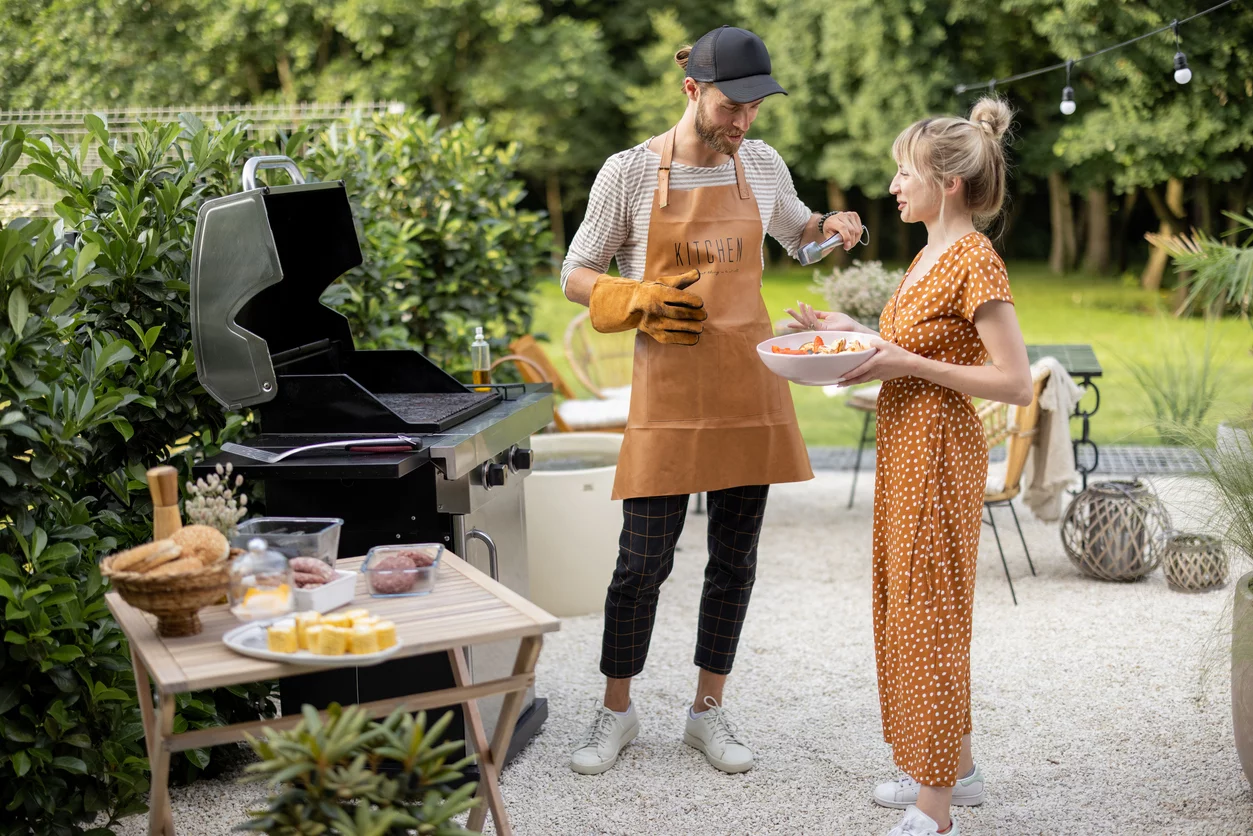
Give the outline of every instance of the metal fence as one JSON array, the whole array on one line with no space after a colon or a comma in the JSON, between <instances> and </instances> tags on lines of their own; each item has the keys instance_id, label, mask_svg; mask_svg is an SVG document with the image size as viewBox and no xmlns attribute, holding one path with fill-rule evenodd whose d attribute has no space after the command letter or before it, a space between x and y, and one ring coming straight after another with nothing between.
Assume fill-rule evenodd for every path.
<instances>
[{"instance_id":1,"label":"metal fence","mask_svg":"<svg viewBox=\"0 0 1253 836\"><path fill-rule=\"evenodd\" d=\"M111 135L126 142L142 129L142 123L153 121L164 123L178 120L181 114L192 114L208 125L241 117L249 124L248 133L251 137L269 138L279 130L289 133L298 129L316 129L360 115L404 112L405 105L399 102L329 103L308 102L293 104L232 105L201 105L182 107L143 107L91 110L18 110L0 111L0 126L14 124L23 126L29 136L57 133L73 146L79 144L89 133L84 121L86 116L94 114L105 120ZM54 186L33 175L21 174L29 160L24 156L0 181L0 194L12 190L12 194L0 201L0 222L23 216L52 216L52 205L62 197ZM86 159L85 174L103 165L94 147Z\"/></svg>"}]
</instances>

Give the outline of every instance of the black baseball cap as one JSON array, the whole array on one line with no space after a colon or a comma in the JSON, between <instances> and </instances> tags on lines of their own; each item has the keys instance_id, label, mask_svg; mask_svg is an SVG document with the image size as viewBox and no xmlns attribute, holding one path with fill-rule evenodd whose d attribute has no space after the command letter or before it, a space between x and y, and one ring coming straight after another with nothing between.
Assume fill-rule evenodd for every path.
<instances>
[{"instance_id":1,"label":"black baseball cap","mask_svg":"<svg viewBox=\"0 0 1253 836\"><path fill-rule=\"evenodd\" d=\"M773 94L788 94L771 76L771 61L764 43L757 35L745 29L724 26L704 34L692 47L686 66L686 75L696 81L713 83L725 96L738 103L752 102Z\"/></svg>"}]
</instances>

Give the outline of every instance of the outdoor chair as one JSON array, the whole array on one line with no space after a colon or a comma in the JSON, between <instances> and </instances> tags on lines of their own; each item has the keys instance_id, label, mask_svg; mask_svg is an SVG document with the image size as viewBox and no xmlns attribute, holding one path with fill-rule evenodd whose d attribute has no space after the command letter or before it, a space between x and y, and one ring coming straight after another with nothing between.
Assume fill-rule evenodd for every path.
<instances>
[{"instance_id":1,"label":"outdoor chair","mask_svg":"<svg viewBox=\"0 0 1253 836\"><path fill-rule=\"evenodd\" d=\"M1026 461L1037 433L1040 415L1040 397L1048 379L1048 370L1044 368L1033 382L1033 397L1029 406L1019 407L997 402L986 402L979 407L978 414L983 422L989 449L1006 442L1007 454L1004 463L990 464L984 500L987 518L982 522L992 528L1014 604L1018 604L993 511L996 507L1008 507L1011 511L1032 575L1036 573L1012 500L1019 495Z\"/></svg>"},{"instance_id":2,"label":"outdoor chair","mask_svg":"<svg viewBox=\"0 0 1253 836\"><path fill-rule=\"evenodd\" d=\"M625 430L629 401L622 399L595 399L579 398L554 365L542 345L532 335L526 335L509 344L510 354L498 358L492 365L493 370L505 362L513 362L524 382L531 383L551 383L560 400L554 411L554 425L558 432L591 431L618 432Z\"/></svg>"},{"instance_id":3,"label":"outdoor chair","mask_svg":"<svg viewBox=\"0 0 1253 836\"><path fill-rule=\"evenodd\" d=\"M567 327L564 337L564 350L574 375L585 388L599 399L629 399L630 394L634 357L635 331L606 334L598 333L591 325L589 311L583 311L573 318Z\"/></svg>"},{"instance_id":4,"label":"outdoor chair","mask_svg":"<svg viewBox=\"0 0 1253 836\"><path fill-rule=\"evenodd\" d=\"M877 401L882 383L876 383L869 386L860 387L852 390L846 395L845 406L863 413L863 424L854 464L852 484L847 508L851 509L853 505L858 476L866 445L873 446L875 442L875 430L874 426L877 416Z\"/></svg>"}]
</instances>

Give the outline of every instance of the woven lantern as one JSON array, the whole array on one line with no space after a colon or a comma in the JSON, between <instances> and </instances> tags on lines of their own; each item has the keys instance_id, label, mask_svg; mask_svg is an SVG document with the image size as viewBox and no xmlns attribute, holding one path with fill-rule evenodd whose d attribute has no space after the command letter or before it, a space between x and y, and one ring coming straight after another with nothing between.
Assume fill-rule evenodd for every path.
<instances>
[{"instance_id":1,"label":"woven lantern","mask_svg":"<svg viewBox=\"0 0 1253 836\"><path fill-rule=\"evenodd\" d=\"M1158 497L1146 484L1137 479L1133 481L1113 481L1094 483L1074 499L1064 515L1061 531L1064 548L1072 561L1084 574L1103 580L1134 581L1152 572L1161 560L1171 527L1168 513Z\"/></svg>"},{"instance_id":2,"label":"woven lantern","mask_svg":"<svg viewBox=\"0 0 1253 836\"><path fill-rule=\"evenodd\" d=\"M1227 580L1229 563L1220 539L1209 535L1200 534L1174 533L1168 538L1162 562L1164 576L1173 588L1184 591L1200 591L1224 585Z\"/></svg>"}]
</instances>

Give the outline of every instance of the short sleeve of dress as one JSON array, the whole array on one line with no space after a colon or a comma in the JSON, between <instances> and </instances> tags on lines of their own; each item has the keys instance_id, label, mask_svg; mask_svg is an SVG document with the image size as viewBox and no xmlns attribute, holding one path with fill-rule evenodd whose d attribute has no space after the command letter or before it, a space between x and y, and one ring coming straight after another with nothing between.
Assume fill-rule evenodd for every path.
<instances>
[{"instance_id":1,"label":"short sleeve of dress","mask_svg":"<svg viewBox=\"0 0 1253 836\"><path fill-rule=\"evenodd\" d=\"M1007 270L1001 257L989 247L980 245L971 248L963 260L966 273L956 299L959 312L966 319L973 322L975 314L979 307L990 301L1003 301L1013 304L1013 299L1009 284Z\"/></svg>"}]
</instances>

